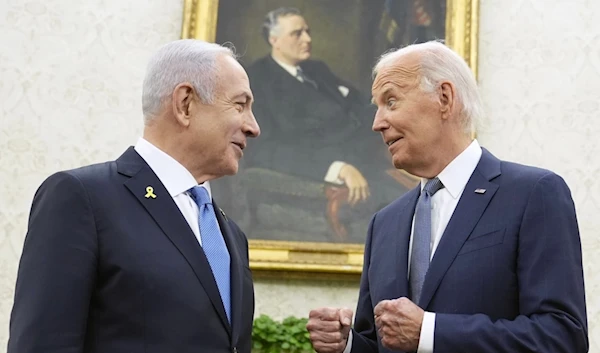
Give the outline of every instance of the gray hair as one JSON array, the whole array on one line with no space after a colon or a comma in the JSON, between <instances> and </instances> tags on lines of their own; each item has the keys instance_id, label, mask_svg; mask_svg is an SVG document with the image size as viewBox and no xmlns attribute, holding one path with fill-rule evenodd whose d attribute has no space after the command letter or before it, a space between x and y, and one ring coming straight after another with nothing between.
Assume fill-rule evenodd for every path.
<instances>
[{"instance_id":1,"label":"gray hair","mask_svg":"<svg viewBox=\"0 0 600 353\"><path fill-rule=\"evenodd\" d=\"M266 42L270 45L269 38L271 36L275 36L279 35L279 27L278 18L286 16L293 15L302 16L299 10L295 8L287 7L281 7L267 13L261 28L262 32L262 35Z\"/></svg>"},{"instance_id":2,"label":"gray hair","mask_svg":"<svg viewBox=\"0 0 600 353\"><path fill-rule=\"evenodd\" d=\"M484 116L484 111L476 80L471 70L462 57L439 41L430 41L423 43L415 44L383 54L379 59L373 70L373 77L383 67L392 63L402 56L409 53L418 52L422 54L420 58L420 87L423 91L432 93L440 82L447 80L453 83L456 88L457 101L461 103L462 107L460 115L466 133L474 135Z\"/></svg>"},{"instance_id":3,"label":"gray hair","mask_svg":"<svg viewBox=\"0 0 600 353\"><path fill-rule=\"evenodd\" d=\"M142 107L145 123L151 121L159 112L163 104L172 94L177 85L184 82L190 82L203 103L211 105L214 101L214 93L217 81L217 57L221 55L228 55L236 59L233 49L228 47L193 39L183 39L168 43L160 48L150 58L143 84L142 97Z\"/></svg>"}]
</instances>

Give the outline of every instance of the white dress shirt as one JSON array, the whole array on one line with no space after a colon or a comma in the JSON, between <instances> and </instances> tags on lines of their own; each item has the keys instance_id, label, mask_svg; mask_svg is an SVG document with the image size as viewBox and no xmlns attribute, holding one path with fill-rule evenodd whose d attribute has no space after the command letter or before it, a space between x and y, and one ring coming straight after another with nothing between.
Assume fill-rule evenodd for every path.
<instances>
[{"instance_id":1,"label":"white dress shirt","mask_svg":"<svg viewBox=\"0 0 600 353\"><path fill-rule=\"evenodd\" d=\"M432 196L431 200L432 214L431 219L432 223L431 246L431 259L432 259L448 223L458 203L467 183L479 162L480 158L482 154L482 150L476 139L471 144L439 173L438 177L445 187ZM433 353L435 322L435 313L429 312L425 312L421 329L419 344L417 353ZM407 275L410 276L410 260L413 240L414 224L414 215L413 220L409 246L408 271ZM351 349L352 333L350 333L349 340L344 353L349 353ZM429 179L421 178L421 191Z\"/></svg>"},{"instance_id":2,"label":"white dress shirt","mask_svg":"<svg viewBox=\"0 0 600 353\"><path fill-rule=\"evenodd\" d=\"M348 164L342 161L334 161L330 166L324 178L325 181L331 183L339 185L343 185L345 183L339 178L339 174L343 166ZM301 82L303 82L302 78L297 75L298 70L298 66L289 65L279 60L274 57L272 57L275 62L288 72L294 77ZM349 88L341 85L337 87L341 94L345 97L349 94Z\"/></svg>"},{"instance_id":3,"label":"white dress shirt","mask_svg":"<svg viewBox=\"0 0 600 353\"><path fill-rule=\"evenodd\" d=\"M174 201L194 233L200 245L202 245L198 223L199 211L198 206L192 198L188 190L198 185L196 180L186 168L170 156L143 138L140 137L134 148L137 153L144 159L165 187ZM212 200L212 196L209 182L208 181L201 184L208 192L209 196Z\"/></svg>"}]
</instances>

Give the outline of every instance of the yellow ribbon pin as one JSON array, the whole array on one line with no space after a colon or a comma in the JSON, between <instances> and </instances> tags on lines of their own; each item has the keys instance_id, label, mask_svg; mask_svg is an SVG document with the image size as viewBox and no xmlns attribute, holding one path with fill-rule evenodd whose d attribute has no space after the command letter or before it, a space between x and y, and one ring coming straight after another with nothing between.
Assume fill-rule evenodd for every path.
<instances>
[{"instance_id":1,"label":"yellow ribbon pin","mask_svg":"<svg viewBox=\"0 0 600 353\"><path fill-rule=\"evenodd\" d=\"M151 186L147 186L146 189L147 193L145 194L145 198L151 198L155 199L157 197L154 193L153 187Z\"/></svg>"}]
</instances>

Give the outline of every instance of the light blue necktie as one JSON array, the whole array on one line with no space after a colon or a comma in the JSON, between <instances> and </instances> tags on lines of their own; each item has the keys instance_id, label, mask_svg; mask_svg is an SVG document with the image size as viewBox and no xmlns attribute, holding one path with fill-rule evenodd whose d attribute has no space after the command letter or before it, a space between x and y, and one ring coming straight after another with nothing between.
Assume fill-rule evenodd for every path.
<instances>
[{"instance_id":1,"label":"light blue necktie","mask_svg":"<svg viewBox=\"0 0 600 353\"><path fill-rule=\"evenodd\" d=\"M226 314L229 321L231 324L230 303L230 256L222 234L215 214L213 205L207 190L201 186L196 186L190 189L190 191L193 198L199 209L199 227L203 250L208 260L214 277L217 284Z\"/></svg>"},{"instance_id":2,"label":"light blue necktie","mask_svg":"<svg viewBox=\"0 0 600 353\"><path fill-rule=\"evenodd\" d=\"M444 187L442 183L437 177L427 182L422 191L416 206L410 269L410 290L411 300L418 305L421 295L423 285L430 262L431 246L431 232L432 228L431 219L431 198L436 192Z\"/></svg>"}]
</instances>

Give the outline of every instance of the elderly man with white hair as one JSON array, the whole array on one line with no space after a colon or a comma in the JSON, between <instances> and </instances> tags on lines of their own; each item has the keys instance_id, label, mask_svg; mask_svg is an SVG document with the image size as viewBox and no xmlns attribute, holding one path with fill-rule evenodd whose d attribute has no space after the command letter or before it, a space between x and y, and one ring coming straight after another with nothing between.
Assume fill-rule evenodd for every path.
<instances>
[{"instance_id":1,"label":"elderly man with white hair","mask_svg":"<svg viewBox=\"0 0 600 353\"><path fill-rule=\"evenodd\" d=\"M500 160L480 146L473 133L483 111L474 77L461 57L440 42L429 42L410 46L385 54L375 66L372 94L378 109L372 125L387 146L394 165L422 178L420 185L375 214L368 230L361 284L354 326L351 330L352 310L344 308L322 308L311 311L307 327L316 351L320 353L361 352L509 353L542 352L583 353L588 351L588 334L580 238L574 205L569 188L561 177L550 171Z\"/></svg>"},{"instance_id":2,"label":"elderly man with white hair","mask_svg":"<svg viewBox=\"0 0 600 353\"><path fill-rule=\"evenodd\" d=\"M260 131L251 109L253 98L247 75L230 48L195 40L180 40L164 45L151 57L143 85L142 103L145 126L142 138L114 161L56 173L44 181L35 195L19 268L14 304L10 324L9 353L64 353L171 352L250 353L252 323L254 311L254 291L249 265L247 239L238 226L222 212L211 198L210 180L236 173L248 139L259 135Z\"/></svg>"}]
</instances>

